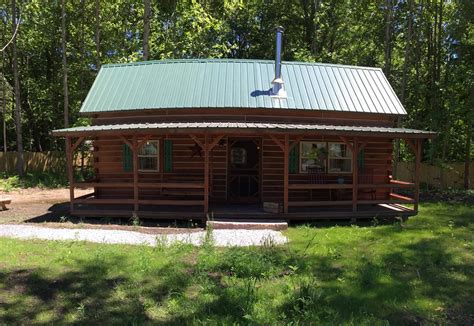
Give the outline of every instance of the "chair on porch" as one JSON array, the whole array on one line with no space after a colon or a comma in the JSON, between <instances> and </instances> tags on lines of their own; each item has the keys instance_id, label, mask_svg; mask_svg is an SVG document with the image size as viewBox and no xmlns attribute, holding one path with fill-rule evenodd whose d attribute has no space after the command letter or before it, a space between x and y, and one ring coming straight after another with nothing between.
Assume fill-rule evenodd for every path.
<instances>
[{"instance_id":1,"label":"chair on porch","mask_svg":"<svg viewBox=\"0 0 474 326\"><path fill-rule=\"evenodd\" d=\"M327 184L328 182L327 176L324 168L320 167L308 167L307 170L308 171L310 184ZM311 189L310 192L310 200L314 199L313 198L313 189ZM330 188L329 191L329 199L332 200L332 194Z\"/></svg>"},{"instance_id":2,"label":"chair on porch","mask_svg":"<svg viewBox=\"0 0 474 326\"><path fill-rule=\"evenodd\" d=\"M368 168L363 168L358 171L358 184L374 184L374 169ZM377 192L375 188L362 188L358 190L359 195L360 194L368 194L372 200L376 200L376 194Z\"/></svg>"},{"instance_id":3,"label":"chair on porch","mask_svg":"<svg viewBox=\"0 0 474 326\"><path fill-rule=\"evenodd\" d=\"M325 184L326 182L326 175L324 169L320 167L308 167L307 170L310 177L310 183L313 184Z\"/></svg>"}]
</instances>

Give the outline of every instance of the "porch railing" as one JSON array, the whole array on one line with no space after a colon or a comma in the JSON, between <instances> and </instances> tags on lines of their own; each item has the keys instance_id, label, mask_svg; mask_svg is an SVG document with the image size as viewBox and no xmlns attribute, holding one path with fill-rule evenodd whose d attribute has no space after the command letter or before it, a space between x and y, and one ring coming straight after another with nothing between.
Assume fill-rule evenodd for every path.
<instances>
[{"instance_id":1,"label":"porch railing","mask_svg":"<svg viewBox=\"0 0 474 326\"><path fill-rule=\"evenodd\" d=\"M368 183L356 184L352 183L348 184L328 183L320 184L296 183L288 184L289 191L296 190L330 190L353 190L355 186L359 190L366 189L375 191L378 189L389 189L390 191L387 196L389 198L376 199L367 199L351 198L351 200L341 200L295 201L288 201L288 207L315 207L320 206L349 205L374 204L413 204L417 201L413 198L399 194L394 192L395 189L415 189L415 183L392 179L390 178L388 183Z\"/></svg>"}]
</instances>

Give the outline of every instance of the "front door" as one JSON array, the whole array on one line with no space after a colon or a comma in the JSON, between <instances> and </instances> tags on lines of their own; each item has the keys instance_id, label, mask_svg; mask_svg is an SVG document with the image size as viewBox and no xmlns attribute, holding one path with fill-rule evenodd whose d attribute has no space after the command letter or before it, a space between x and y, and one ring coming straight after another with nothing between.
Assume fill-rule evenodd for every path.
<instances>
[{"instance_id":1,"label":"front door","mask_svg":"<svg viewBox=\"0 0 474 326\"><path fill-rule=\"evenodd\" d=\"M261 139L247 138L229 138L228 183L228 198L231 202L248 203L255 203L260 201L261 143Z\"/></svg>"}]
</instances>

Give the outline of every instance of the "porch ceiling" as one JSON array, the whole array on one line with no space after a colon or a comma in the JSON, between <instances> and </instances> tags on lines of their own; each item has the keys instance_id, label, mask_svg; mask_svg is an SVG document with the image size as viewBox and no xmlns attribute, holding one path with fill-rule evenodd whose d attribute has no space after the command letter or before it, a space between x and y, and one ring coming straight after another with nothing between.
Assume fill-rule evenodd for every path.
<instances>
[{"instance_id":1,"label":"porch ceiling","mask_svg":"<svg viewBox=\"0 0 474 326\"><path fill-rule=\"evenodd\" d=\"M290 134L318 134L342 136L358 136L381 137L406 138L432 138L436 136L435 132L414 129L381 127L361 126L326 125L316 124L296 124L274 123L240 122L169 122L165 123L144 123L122 124L100 125L75 127L56 130L53 131L53 135L57 136L82 137L89 137L101 135L153 134L199 133L222 134L253 134L271 133Z\"/></svg>"}]
</instances>

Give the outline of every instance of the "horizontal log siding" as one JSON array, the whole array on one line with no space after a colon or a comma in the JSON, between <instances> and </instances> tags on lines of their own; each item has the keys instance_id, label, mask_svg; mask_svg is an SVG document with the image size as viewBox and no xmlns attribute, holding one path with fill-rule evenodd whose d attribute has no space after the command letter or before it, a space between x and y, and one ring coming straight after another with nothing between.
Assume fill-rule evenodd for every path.
<instances>
[{"instance_id":1,"label":"horizontal log siding","mask_svg":"<svg viewBox=\"0 0 474 326\"><path fill-rule=\"evenodd\" d=\"M204 155L191 157L194 141L187 135L174 135L168 138L173 142L173 172L163 173L163 156L160 163L160 172L139 172L139 182L174 182L178 181L203 182ZM133 182L133 172L123 172L122 152L124 142L118 138L99 138L94 141L94 165L99 182ZM278 145L268 136L263 136L262 141L262 159L261 196L263 202L283 202L283 153ZM365 154L365 168L374 171L373 183L383 183L388 181L388 176L391 172L392 139L360 139L360 143L367 142L364 148ZM210 196L211 201L222 202L226 200L227 192L227 138L223 138L223 145L217 145L211 153L210 174L211 183ZM351 197L350 191L322 190L290 190L289 201L320 200L329 200L330 196ZM96 192L99 198L133 198L133 189L105 188L97 188ZM183 198L177 194L162 196L159 189L140 189L139 194L140 199ZM308 174L298 173L289 175L289 184L308 183ZM308 140L330 142L341 142L339 138L317 137L306 137L302 141ZM389 191L385 189L377 189L377 199L383 199L388 198ZM358 199L371 199L372 194L361 191ZM335 183L340 174L328 174L327 179ZM352 174L344 174L345 183L351 184L352 180ZM184 197L201 198L194 194L199 192L195 191L191 194ZM163 143L161 140L160 145L160 153L163 155Z\"/></svg>"},{"instance_id":2,"label":"horizontal log siding","mask_svg":"<svg viewBox=\"0 0 474 326\"><path fill-rule=\"evenodd\" d=\"M129 123L139 123L178 122L196 122L231 121L275 123L313 123L331 125L381 126L392 127L395 125L395 117L387 115L364 113L338 112L329 112L310 110L254 109L235 109L226 108L222 109L192 109L158 110L150 110L127 112L101 113L93 115L92 121L94 125Z\"/></svg>"},{"instance_id":3,"label":"horizontal log siding","mask_svg":"<svg viewBox=\"0 0 474 326\"><path fill-rule=\"evenodd\" d=\"M283 185L284 181L283 172L284 169L283 152L279 146L269 137L263 137L262 142L262 179L261 183L262 189L262 201L267 202L283 202Z\"/></svg>"},{"instance_id":4,"label":"horizontal log siding","mask_svg":"<svg viewBox=\"0 0 474 326\"><path fill-rule=\"evenodd\" d=\"M204 179L203 171L204 167L204 152L201 158L198 154L191 158L194 141L187 135L176 135L165 139L171 140L173 145L173 165L172 172L163 172L163 141L160 141L160 171L156 172L139 172L139 182L198 182L202 183ZM125 172L123 169L123 142L120 138L109 137L105 138L99 138L94 141L94 167L98 178L100 182L133 182L133 172ZM211 157L211 198L218 198L225 199L226 193L226 146L217 145L212 152ZM133 189L105 188L96 188L96 194L101 198L133 198ZM139 199L158 199L162 197L159 189L139 189ZM186 195L184 191L169 190L165 198L183 197L176 193L180 192L187 197L203 197L195 194L199 194L199 190L189 191Z\"/></svg>"},{"instance_id":5,"label":"horizontal log siding","mask_svg":"<svg viewBox=\"0 0 474 326\"><path fill-rule=\"evenodd\" d=\"M276 202L283 202L283 172L284 166L283 157L283 153L278 145L269 137L263 138L262 187L262 197L263 201ZM364 148L365 156L364 164L366 169L373 170L374 174L373 179L373 183L388 183L388 177L391 173L392 139L359 139L359 147L362 143L367 142ZM299 190L291 189L289 192L289 200L293 201L316 200L314 201L335 200L351 200L352 194L350 190L331 190L325 189L311 190ZM310 176L305 173L289 174L289 184L300 184L309 183ZM336 174L327 173L326 177L327 183L336 183L339 177L343 177L346 184L352 184L352 174ZM320 137L305 137L300 141L342 142L340 138ZM379 187L376 191L376 199L387 199L390 191ZM362 199L372 199L372 194L362 190L357 198ZM294 139L290 139L290 144L293 140Z\"/></svg>"}]
</instances>

